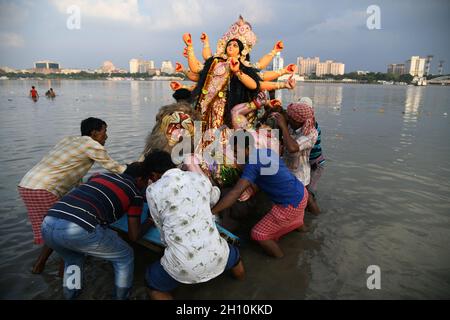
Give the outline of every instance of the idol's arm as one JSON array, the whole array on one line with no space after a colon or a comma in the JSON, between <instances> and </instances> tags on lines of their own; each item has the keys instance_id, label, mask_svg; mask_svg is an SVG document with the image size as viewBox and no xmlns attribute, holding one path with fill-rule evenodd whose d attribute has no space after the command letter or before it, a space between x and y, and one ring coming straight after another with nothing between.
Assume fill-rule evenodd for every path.
<instances>
[{"instance_id":1,"label":"idol's arm","mask_svg":"<svg viewBox=\"0 0 450 320\"><path fill-rule=\"evenodd\" d=\"M276 53L281 52L284 46L282 41L278 41L275 45L271 52L270 52L261 58L255 65L256 68L261 70L266 68L269 65Z\"/></svg>"},{"instance_id":2,"label":"idol's arm","mask_svg":"<svg viewBox=\"0 0 450 320\"><path fill-rule=\"evenodd\" d=\"M268 91L284 89L293 89L295 86L295 82L294 78L289 80L285 82L272 82L264 81L260 82L260 90L268 90Z\"/></svg>"},{"instance_id":3,"label":"idol's arm","mask_svg":"<svg viewBox=\"0 0 450 320\"><path fill-rule=\"evenodd\" d=\"M183 35L183 39L187 47L188 62L189 68L193 73L199 73L203 68L203 66L198 60L195 56L194 49L193 49L191 36L188 32Z\"/></svg>"},{"instance_id":4,"label":"idol's arm","mask_svg":"<svg viewBox=\"0 0 450 320\"><path fill-rule=\"evenodd\" d=\"M252 78L251 77L240 70L240 62L235 58L231 58L230 63L230 69L239 80L244 86L251 90L255 90L259 87L258 86L257 82Z\"/></svg>"},{"instance_id":5,"label":"idol's arm","mask_svg":"<svg viewBox=\"0 0 450 320\"><path fill-rule=\"evenodd\" d=\"M189 70L185 72L185 74L188 78L190 80L196 82L198 82L199 78L199 74L195 73L193 73L193 72Z\"/></svg>"},{"instance_id":6,"label":"idol's arm","mask_svg":"<svg viewBox=\"0 0 450 320\"><path fill-rule=\"evenodd\" d=\"M209 39L206 33L203 32L200 38L203 44L202 54L203 58L205 61L211 57L212 56L212 52L209 43Z\"/></svg>"},{"instance_id":7,"label":"idol's arm","mask_svg":"<svg viewBox=\"0 0 450 320\"><path fill-rule=\"evenodd\" d=\"M183 65L181 63L177 62L176 63L176 69L175 67L176 72L182 73L186 75L187 76L189 80L196 82L198 81L199 77L199 75L189 70L185 70Z\"/></svg>"},{"instance_id":8,"label":"idol's arm","mask_svg":"<svg viewBox=\"0 0 450 320\"><path fill-rule=\"evenodd\" d=\"M289 65L282 69L277 71L267 71L263 73L262 74L262 79L265 81L271 81L275 80L281 76L285 74L291 74L295 72L296 66L293 64L289 64Z\"/></svg>"},{"instance_id":9,"label":"idol's arm","mask_svg":"<svg viewBox=\"0 0 450 320\"><path fill-rule=\"evenodd\" d=\"M175 81L171 81L173 82L170 82L170 86L173 91L176 91L183 88L184 89L188 89L186 90L193 91L195 89L196 85L183 85L179 82Z\"/></svg>"}]
</instances>

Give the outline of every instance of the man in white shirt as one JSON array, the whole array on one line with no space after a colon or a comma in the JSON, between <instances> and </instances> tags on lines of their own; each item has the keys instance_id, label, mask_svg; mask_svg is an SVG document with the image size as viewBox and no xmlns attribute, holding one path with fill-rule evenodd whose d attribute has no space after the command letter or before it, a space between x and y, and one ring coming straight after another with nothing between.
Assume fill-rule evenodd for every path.
<instances>
[{"instance_id":1,"label":"man in white shirt","mask_svg":"<svg viewBox=\"0 0 450 320\"><path fill-rule=\"evenodd\" d=\"M161 234L161 240L166 246L164 254L160 261L154 263L147 268L145 276L151 299L172 299L170 292L176 288L180 283L191 284L209 281L230 268L236 279L244 279L244 268L237 248L229 244L220 236L215 224L213 215L210 208L218 202L220 195L220 190L212 185L206 176L197 172L183 171L175 167L168 152L160 151L155 151L146 156L150 167L152 184L147 188L146 195L151 215Z\"/></svg>"}]
</instances>

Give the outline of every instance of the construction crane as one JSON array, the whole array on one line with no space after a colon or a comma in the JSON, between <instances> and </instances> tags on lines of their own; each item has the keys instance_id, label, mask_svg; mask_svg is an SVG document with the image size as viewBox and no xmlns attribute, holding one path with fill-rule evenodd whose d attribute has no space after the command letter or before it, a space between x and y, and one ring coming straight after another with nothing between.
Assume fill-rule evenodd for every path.
<instances>
[{"instance_id":1,"label":"construction crane","mask_svg":"<svg viewBox=\"0 0 450 320\"><path fill-rule=\"evenodd\" d=\"M425 76L426 76L430 74L431 62L434 56L432 55L427 55L426 59L425 70Z\"/></svg>"},{"instance_id":2,"label":"construction crane","mask_svg":"<svg viewBox=\"0 0 450 320\"><path fill-rule=\"evenodd\" d=\"M443 65L445 61L444 60L440 60L439 63L438 70L438 74L441 75L443 74Z\"/></svg>"}]
</instances>

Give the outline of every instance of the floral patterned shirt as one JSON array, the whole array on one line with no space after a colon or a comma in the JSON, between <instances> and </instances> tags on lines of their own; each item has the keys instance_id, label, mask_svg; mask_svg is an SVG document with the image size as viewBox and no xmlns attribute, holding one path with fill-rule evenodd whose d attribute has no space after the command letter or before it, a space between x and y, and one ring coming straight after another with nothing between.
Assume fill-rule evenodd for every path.
<instances>
[{"instance_id":1,"label":"floral patterned shirt","mask_svg":"<svg viewBox=\"0 0 450 320\"><path fill-rule=\"evenodd\" d=\"M227 242L220 236L215 224L213 215L210 208L219 200L220 194L219 188L213 186L206 176L198 173L185 171L175 168L169 170L157 181L148 187L146 194L151 215L161 234L161 240L166 246L164 255L161 259L161 264L167 273L181 283L196 283L205 282L220 275L224 270L228 259L229 249Z\"/></svg>"}]
</instances>

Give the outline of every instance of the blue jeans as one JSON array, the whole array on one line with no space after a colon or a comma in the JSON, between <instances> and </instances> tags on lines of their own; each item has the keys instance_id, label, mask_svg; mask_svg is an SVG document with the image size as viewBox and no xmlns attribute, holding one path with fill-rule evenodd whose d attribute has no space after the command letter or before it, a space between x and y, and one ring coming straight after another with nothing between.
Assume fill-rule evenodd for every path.
<instances>
[{"instance_id":1,"label":"blue jeans","mask_svg":"<svg viewBox=\"0 0 450 320\"><path fill-rule=\"evenodd\" d=\"M63 259L65 263L64 277L63 282L64 296L68 299L73 299L80 293L83 275L83 263L86 255L101 258L112 262L115 273L115 294L117 299L127 299L133 282L134 262L134 254L132 248L112 230L105 226L97 225L94 231L89 232L80 226L70 221L49 216L46 216L42 225L42 233L45 244L56 251Z\"/></svg>"}]
</instances>

